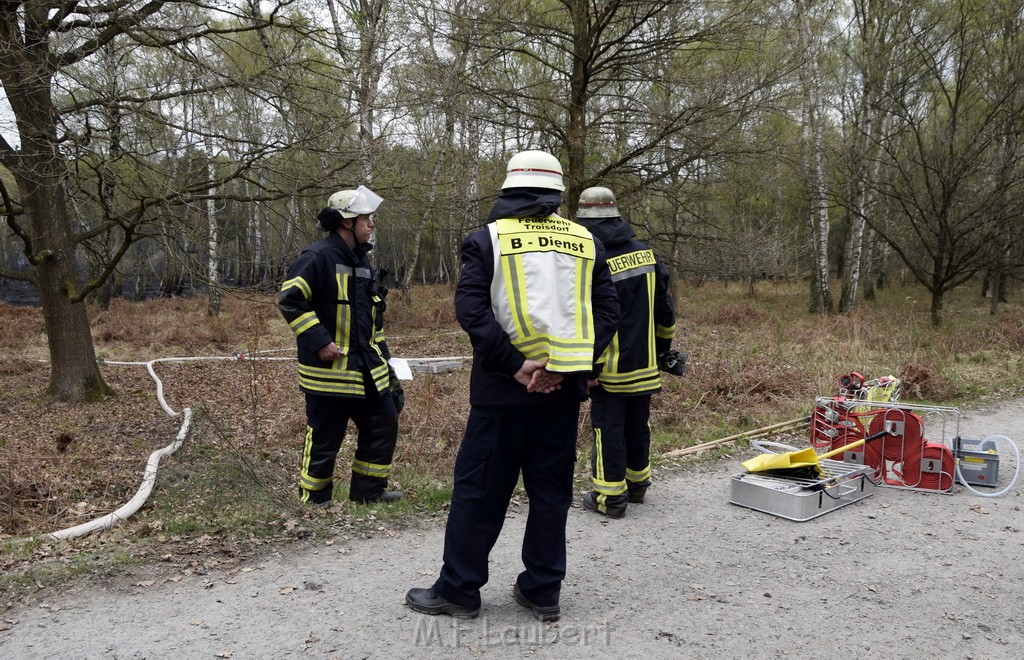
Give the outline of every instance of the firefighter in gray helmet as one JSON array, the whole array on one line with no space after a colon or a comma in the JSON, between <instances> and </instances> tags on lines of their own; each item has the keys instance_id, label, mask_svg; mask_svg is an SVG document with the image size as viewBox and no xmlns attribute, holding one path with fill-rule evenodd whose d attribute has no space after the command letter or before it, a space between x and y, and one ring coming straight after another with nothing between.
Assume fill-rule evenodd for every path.
<instances>
[{"instance_id":1,"label":"firefighter in gray helmet","mask_svg":"<svg viewBox=\"0 0 1024 660\"><path fill-rule=\"evenodd\" d=\"M675 312L669 292L669 274L648 247L634 238L634 231L619 211L614 193L606 187L591 187L581 192L576 220L588 229L605 246L610 271L620 302L621 319L615 336L598 361L596 377L591 380L591 419L594 435L592 458L592 490L583 496L582 504L586 509L614 518L622 518L629 503L642 503L651 481L649 416L652 394L660 390L659 368L681 376L685 357L671 350L675 329Z\"/></svg>"},{"instance_id":2,"label":"firefighter in gray helmet","mask_svg":"<svg viewBox=\"0 0 1024 660\"><path fill-rule=\"evenodd\" d=\"M391 357L383 335L384 292L379 272L373 269L366 254L373 246L368 242L375 226L375 212L383 200L368 188L363 186L334 193L317 216L317 226L328 235L305 249L291 266L279 294L279 309L297 338L299 386L305 397L307 425L299 479L300 501L322 506L331 503L336 459L350 419L359 428L350 482L349 499L362 503L398 500L402 493L386 489L397 437L397 419L403 397L387 361Z\"/></svg>"}]
</instances>

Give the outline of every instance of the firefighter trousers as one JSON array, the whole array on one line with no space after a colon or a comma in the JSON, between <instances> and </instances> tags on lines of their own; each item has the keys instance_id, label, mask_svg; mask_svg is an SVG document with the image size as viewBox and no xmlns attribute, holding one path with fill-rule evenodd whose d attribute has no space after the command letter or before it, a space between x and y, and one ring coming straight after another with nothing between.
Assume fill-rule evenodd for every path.
<instances>
[{"instance_id":1,"label":"firefighter trousers","mask_svg":"<svg viewBox=\"0 0 1024 660\"><path fill-rule=\"evenodd\" d=\"M627 491L644 491L650 484L650 429L649 425L651 393L625 396L610 394L600 387L591 388L591 421L594 433L594 444L592 454L592 483L599 507L606 505L614 507L625 506Z\"/></svg>"},{"instance_id":2,"label":"firefighter trousers","mask_svg":"<svg viewBox=\"0 0 1024 660\"><path fill-rule=\"evenodd\" d=\"M525 569L516 579L521 593L534 604L544 606L557 604L566 568L566 520L573 497L573 481L579 408L578 402L564 402L509 407L515 410L476 407L471 410L455 464L453 493L446 529L442 569L434 587L441 597L462 607L475 608L480 606L480 589L488 580L488 557L501 531L512 494L521 473L529 504L528 514L522 547L522 559Z\"/></svg>"},{"instance_id":3,"label":"firefighter trousers","mask_svg":"<svg viewBox=\"0 0 1024 660\"><path fill-rule=\"evenodd\" d=\"M379 393L370 387L366 398L324 396L306 393L307 428L300 472L300 498L303 502L323 503L331 500L336 459L350 420L355 423L358 430L348 498L358 501L369 501L380 497L386 488L397 438L397 414L390 390Z\"/></svg>"}]
</instances>

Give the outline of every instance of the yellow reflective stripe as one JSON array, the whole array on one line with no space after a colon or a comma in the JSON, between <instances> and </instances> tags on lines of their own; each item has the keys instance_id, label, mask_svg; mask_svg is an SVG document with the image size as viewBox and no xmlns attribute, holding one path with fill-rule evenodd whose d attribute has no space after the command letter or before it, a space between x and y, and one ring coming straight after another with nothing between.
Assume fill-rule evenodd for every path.
<instances>
[{"instance_id":1,"label":"yellow reflective stripe","mask_svg":"<svg viewBox=\"0 0 1024 660\"><path fill-rule=\"evenodd\" d=\"M304 442L304 446L301 464L301 470L300 474L307 474L308 468L312 446L312 437L313 429L307 425Z\"/></svg>"},{"instance_id":2,"label":"yellow reflective stripe","mask_svg":"<svg viewBox=\"0 0 1024 660\"><path fill-rule=\"evenodd\" d=\"M601 502L601 494L613 496L625 494L627 487L625 480L615 481L614 482L605 480L605 470L603 450L603 441L601 429L594 427L595 439L594 470L595 474L592 477L593 490L599 494L598 498Z\"/></svg>"},{"instance_id":3,"label":"yellow reflective stripe","mask_svg":"<svg viewBox=\"0 0 1024 660\"><path fill-rule=\"evenodd\" d=\"M353 370L331 369L299 364L299 383L303 388L321 392L361 396L365 395L364 380L361 372ZM383 391L389 386L389 373L386 363L375 367L371 371L371 376L377 391Z\"/></svg>"},{"instance_id":4,"label":"yellow reflective stripe","mask_svg":"<svg viewBox=\"0 0 1024 660\"><path fill-rule=\"evenodd\" d=\"M388 478L390 471L390 464L375 464L364 461L354 460L352 468L353 472L372 477Z\"/></svg>"},{"instance_id":5,"label":"yellow reflective stripe","mask_svg":"<svg viewBox=\"0 0 1024 660\"><path fill-rule=\"evenodd\" d=\"M503 257L505 264L503 273L508 300L516 333L521 337L529 337L537 333L532 325L527 302L527 288L524 280L522 255L510 255Z\"/></svg>"},{"instance_id":6,"label":"yellow reflective stripe","mask_svg":"<svg viewBox=\"0 0 1024 660\"><path fill-rule=\"evenodd\" d=\"M311 380L300 375L299 383L302 388L318 392L359 396L365 395L365 391L361 382L357 384Z\"/></svg>"},{"instance_id":7,"label":"yellow reflective stripe","mask_svg":"<svg viewBox=\"0 0 1024 660\"><path fill-rule=\"evenodd\" d=\"M362 374L357 371L342 371L309 366L299 364L299 385L305 389L321 392L361 396L365 394Z\"/></svg>"},{"instance_id":8,"label":"yellow reflective stripe","mask_svg":"<svg viewBox=\"0 0 1024 660\"><path fill-rule=\"evenodd\" d=\"M619 373L612 371L602 371L598 377L601 386L609 392L614 393L641 393L660 389L660 376L656 367L647 367L637 370Z\"/></svg>"},{"instance_id":9,"label":"yellow reflective stripe","mask_svg":"<svg viewBox=\"0 0 1024 660\"><path fill-rule=\"evenodd\" d=\"M311 311L301 315L289 323L295 335L298 336L307 330L319 323L319 321L315 313Z\"/></svg>"},{"instance_id":10,"label":"yellow reflective stripe","mask_svg":"<svg viewBox=\"0 0 1024 660\"><path fill-rule=\"evenodd\" d=\"M292 287L298 288L306 300L311 299L311 290L307 282L301 277L297 277L284 281L281 287L282 292Z\"/></svg>"},{"instance_id":11,"label":"yellow reflective stripe","mask_svg":"<svg viewBox=\"0 0 1024 660\"><path fill-rule=\"evenodd\" d=\"M339 301L349 301L349 284L351 277L350 273L342 272L336 269L337 299Z\"/></svg>"},{"instance_id":12,"label":"yellow reflective stripe","mask_svg":"<svg viewBox=\"0 0 1024 660\"><path fill-rule=\"evenodd\" d=\"M594 258L581 261L577 260L577 267L579 271L581 265L584 272L582 279L580 290L580 297L576 299L577 311L577 318L583 318L582 330L583 330L582 338L593 341L594 335L594 321L591 307L592 303L592 287L594 264Z\"/></svg>"},{"instance_id":13,"label":"yellow reflective stripe","mask_svg":"<svg viewBox=\"0 0 1024 660\"><path fill-rule=\"evenodd\" d=\"M588 289L587 282L589 278L589 273L585 269L580 267L581 263L591 263L593 261L581 262L578 259L575 270L575 281L574 285L575 297L574 303L575 307L575 337L586 339L590 337L587 327L587 323L589 315L585 305L581 304L583 300L589 300Z\"/></svg>"},{"instance_id":14,"label":"yellow reflective stripe","mask_svg":"<svg viewBox=\"0 0 1024 660\"><path fill-rule=\"evenodd\" d=\"M362 376L360 372L355 370L340 370L329 368L316 367L307 365L299 364L298 370L300 374L333 380L346 380L354 382L362 382Z\"/></svg>"},{"instance_id":15,"label":"yellow reflective stripe","mask_svg":"<svg viewBox=\"0 0 1024 660\"><path fill-rule=\"evenodd\" d=\"M337 319L335 342L343 356L335 362L335 367L343 370L347 365L350 343L349 339L351 310L349 305L340 303L349 299L349 288L350 276L340 272L336 272L336 282L338 294Z\"/></svg>"},{"instance_id":16,"label":"yellow reflective stripe","mask_svg":"<svg viewBox=\"0 0 1024 660\"><path fill-rule=\"evenodd\" d=\"M581 357L563 356L555 353L549 355L545 368L548 371L570 373L582 371L589 371L592 367L593 356Z\"/></svg>"},{"instance_id":17,"label":"yellow reflective stripe","mask_svg":"<svg viewBox=\"0 0 1024 660\"><path fill-rule=\"evenodd\" d=\"M603 357L608 371L617 371L620 354L619 345L619 335L617 331L613 336L612 340L606 349Z\"/></svg>"},{"instance_id":18,"label":"yellow reflective stripe","mask_svg":"<svg viewBox=\"0 0 1024 660\"><path fill-rule=\"evenodd\" d=\"M313 477L306 472L301 473L301 480L304 484L308 484L312 486L314 490L321 488L329 482L332 481L332 477L320 478Z\"/></svg>"},{"instance_id":19,"label":"yellow reflective stripe","mask_svg":"<svg viewBox=\"0 0 1024 660\"><path fill-rule=\"evenodd\" d=\"M377 328L378 307L376 303L380 303L383 299L378 295L374 295L372 298L375 304L371 305L371 335L370 342L372 346L376 342L380 342L385 340L385 338L382 330Z\"/></svg>"},{"instance_id":20,"label":"yellow reflective stripe","mask_svg":"<svg viewBox=\"0 0 1024 660\"><path fill-rule=\"evenodd\" d=\"M676 327L674 323L672 326L666 326L656 325L655 327L656 337L664 339L670 339L674 338L675 330Z\"/></svg>"},{"instance_id":21,"label":"yellow reflective stripe","mask_svg":"<svg viewBox=\"0 0 1024 660\"><path fill-rule=\"evenodd\" d=\"M554 364L569 365L575 365L584 370L592 370L593 356L592 351L578 350L565 350L545 344L534 345L524 342L512 341L513 345L529 359L542 360L548 360L549 370Z\"/></svg>"},{"instance_id":22,"label":"yellow reflective stripe","mask_svg":"<svg viewBox=\"0 0 1024 660\"><path fill-rule=\"evenodd\" d=\"M593 490L601 495L608 496L616 496L624 494L627 492L627 485L625 480L618 482L605 482L594 478L592 480Z\"/></svg>"},{"instance_id":23,"label":"yellow reflective stripe","mask_svg":"<svg viewBox=\"0 0 1024 660\"><path fill-rule=\"evenodd\" d=\"M332 481L332 477L322 478L317 478L310 476L308 472L312 447L312 439L313 429L307 425L300 471L300 485L302 492L300 500L304 502L308 501L308 491L314 491L321 490L326 487L328 483Z\"/></svg>"},{"instance_id":24,"label":"yellow reflective stripe","mask_svg":"<svg viewBox=\"0 0 1024 660\"><path fill-rule=\"evenodd\" d=\"M564 338L545 333L538 333L529 337L521 337L514 340L518 346L531 347L535 345L550 345L558 348L564 351L575 351L581 354L588 352L592 352L593 343L586 341L577 341L571 338Z\"/></svg>"},{"instance_id":25,"label":"yellow reflective stripe","mask_svg":"<svg viewBox=\"0 0 1024 660\"><path fill-rule=\"evenodd\" d=\"M324 489L332 480L332 478L319 479L312 477L305 473L300 475L300 486L305 489L314 491Z\"/></svg>"},{"instance_id":26,"label":"yellow reflective stripe","mask_svg":"<svg viewBox=\"0 0 1024 660\"><path fill-rule=\"evenodd\" d=\"M651 474L651 467L649 463L645 468L639 471L636 471L628 469L626 471L626 479L631 482L638 483L643 482L649 479Z\"/></svg>"},{"instance_id":27,"label":"yellow reflective stripe","mask_svg":"<svg viewBox=\"0 0 1024 660\"><path fill-rule=\"evenodd\" d=\"M530 347L520 347L517 342L512 342L515 347L529 359L538 360L547 360L546 368L553 371L556 364L564 368L571 366L578 367L578 370L588 370L592 369L593 357L590 353L563 351L555 349L548 351L544 350L546 346Z\"/></svg>"},{"instance_id":28,"label":"yellow reflective stripe","mask_svg":"<svg viewBox=\"0 0 1024 660\"><path fill-rule=\"evenodd\" d=\"M378 367L371 369L371 377L378 392L382 392L390 386L390 376L386 361L384 364Z\"/></svg>"},{"instance_id":29,"label":"yellow reflective stripe","mask_svg":"<svg viewBox=\"0 0 1024 660\"><path fill-rule=\"evenodd\" d=\"M607 513L607 500L610 495L602 494L598 494L595 499L597 506L598 511L602 513ZM625 493L625 491L623 493L619 493L616 495L621 495Z\"/></svg>"},{"instance_id":30,"label":"yellow reflective stripe","mask_svg":"<svg viewBox=\"0 0 1024 660\"><path fill-rule=\"evenodd\" d=\"M647 330L648 355L647 362L650 365L656 365L657 361L653 323L651 321L654 317L655 278L655 274L652 270L646 277L647 307L647 317L648 321Z\"/></svg>"},{"instance_id":31,"label":"yellow reflective stripe","mask_svg":"<svg viewBox=\"0 0 1024 660\"><path fill-rule=\"evenodd\" d=\"M602 372L599 377L602 383L623 384L634 380L647 379L658 376L658 372L657 367L646 367L641 369L625 372L616 372L612 370Z\"/></svg>"},{"instance_id":32,"label":"yellow reflective stripe","mask_svg":"<svg viewBox=\"0 0 1024 660\"><path fill-rule=\"evenodd\" d=\"M633 394L649 392L659 390L661 386L660 379L646 380L634 383L623 385L614 385L601 382L602 387L609 393L620 394Z\"/></svg>"},{"instance_id":33,"label":"yellow reflective stripe","mask_svg":"<svg viewBox=\"0 0 1024 660\"><path fill-rule=\"evenodd\" d=\"M371 347L376 351L377 355L381 358L382 364L375 368L371 369L371 377L378 392L382 392L390 386L390 377L387 360L385 360L379 346L375 343L371 342Z\"/></svg>"}]
</instances>

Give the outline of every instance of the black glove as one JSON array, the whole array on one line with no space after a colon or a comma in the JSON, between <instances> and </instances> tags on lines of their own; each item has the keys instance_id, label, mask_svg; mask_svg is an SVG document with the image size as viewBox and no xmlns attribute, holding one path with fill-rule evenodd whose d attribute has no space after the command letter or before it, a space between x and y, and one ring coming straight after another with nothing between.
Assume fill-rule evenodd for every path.
<instances>
[{"instance_id":1,"label":"black glove","mask_svg":"<svg viewBox=\"0 0 1024 660\"><path fill-rule=\"evenodd\" d=\"M676 351L667 351L658 355L657 361L659 369L676 376L683 376L685 373L688 354Z\"/></svg>"},{"instance_id":2,"label":"black glove","mask_svg":"<svg viewBox=\"0 0 1024 660\"><path fill-rule=\"evenodd\" d=\"M389 386L397 413L400 414L404 408L405 399L403 390L400 379L398 378L394 368L389 365Z\"/></svg>"}]
</instances>

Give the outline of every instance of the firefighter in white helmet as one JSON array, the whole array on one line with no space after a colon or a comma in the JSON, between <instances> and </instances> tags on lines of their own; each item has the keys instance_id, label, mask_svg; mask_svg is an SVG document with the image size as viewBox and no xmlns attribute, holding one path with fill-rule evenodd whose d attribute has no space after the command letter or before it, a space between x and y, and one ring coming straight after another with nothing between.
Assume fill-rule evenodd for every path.
<instances>
[{"instance_id":1,"label":"firefighter in white helmet","mask_svg":"<svg viewBox=\"0 0 1024 660\"><path fill-rule=\"evenodd\" d=\"M675 312L669 289L669 273L650 248L635 239L633 229L620 214L613 191L605 187L590 187L581 192L578 204L577 222L589 229L606 248L609 268L620 302L621 320L615 337L599 360L596 382L591 390L591 419L594 435L592 458L592 490L583 496L583 508L614 518L624 517L628 503L642 503L651 481L649 416L652 394L660 390L659 367L676 375L682 375L686 356L671 350L675 329Z\"/></svg>"},{"instance_id":2,"label":"firefighter in white helmet","mask_svg":"<svg viewBox=\"0 0 1024 660\"><path fill-rule=\"evenodd\" d=\"M329 234L303 251L291 266L279 294L279 309L297 338L300 390L305 394L307 426L299 480L300 500L322 506L332 502L334 465L350 419L359 428L348 497L359 503L398 501L403 494L386 489L397 437L397 417L403 402L400 386L387 362L390 356L383 334L384 289L379 272L373 269L366 253L373 247L369 241L375 226L375 212L383 200L365 186L333 193L317 217L317 227Z\"/></svg>"},{"instance_id":3,"label":"firefighter in white helmet","mask_svg":"<svg viewBox=\"0 0 1024 660\"><path fill-rule=\"evenodd\" d=\"M415 612L475 618L480 610L480 589L488 580L488 556L501 530L510 498L521 474L530 504L522 551L525 568L513 587L512 597L541 621L554 621L560 616L559 592L566 568L565 526L572 499L579 405L587 395L587 376L614 333L618 317L618 302L601 246L586 229L557 215L564 189L561 166L555 157L543 151L524 151L510 158L502 191L488 217L489 224L465 237L461 248L462 270L455 297L457 318L471 339L474 351L470 389L471 410L454 469L454 488L447 522L442 569L433 586L409 590L405 601Z\"/></svg>"}]
</instances>

